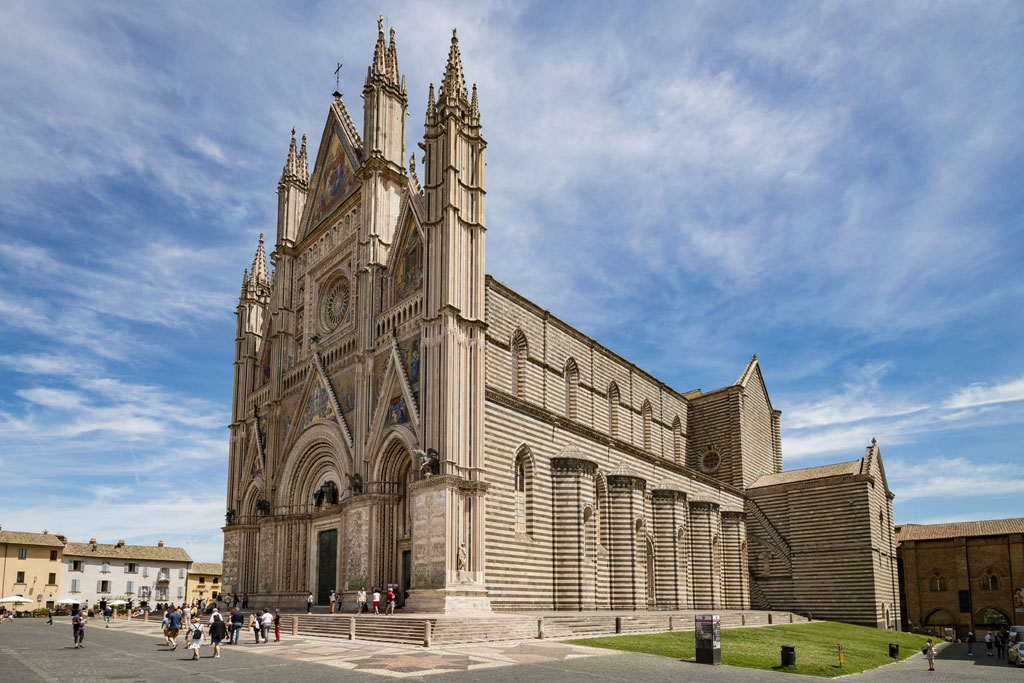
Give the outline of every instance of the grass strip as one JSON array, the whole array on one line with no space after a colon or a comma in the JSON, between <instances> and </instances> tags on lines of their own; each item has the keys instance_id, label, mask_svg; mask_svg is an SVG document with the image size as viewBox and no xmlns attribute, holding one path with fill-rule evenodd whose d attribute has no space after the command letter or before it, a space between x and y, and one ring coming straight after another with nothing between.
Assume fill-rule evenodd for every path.
<instances>
[{"instance_id":1,"label":"grass strip","mask_svg":"<svg viewBox=\"0 0 1024 683\"><path fill-rule=\"evenodd\" d=\"M722 663L733 666L789 672L824 677L832 677L865 671L896 661L889 657L888 643L898 643L901 660L919 652L928 637L836 622L812 622L812 623L777 625L753 628L722 629ZM565 641L572 644L657 655L692 661L695 657L694 632L668 632L656 634L630 635L580 639ZM796 646L797 667L783 669L780 665L782 644ZM845 659L843 666L839 665L838 644L843 644Z\"/></svg>"}]
</instances>

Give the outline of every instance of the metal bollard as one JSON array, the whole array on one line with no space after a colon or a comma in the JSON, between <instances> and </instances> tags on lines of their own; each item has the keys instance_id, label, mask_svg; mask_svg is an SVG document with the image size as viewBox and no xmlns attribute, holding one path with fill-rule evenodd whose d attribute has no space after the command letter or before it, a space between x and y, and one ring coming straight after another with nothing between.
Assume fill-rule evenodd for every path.
<instances>
[{"instance_id":1,"label":"metal bollard","mask_svg":"<svg viewBox=\"0 0 1024 683\"><path fill-rule=\"evenodd\" d=\"M745 626L746 624L746 616L745 614L741 614L741 626Z\"/></svg>"},{"instance_id":2,"label":"metal bollard","mask_svg":"<svg viewBox=\"0 0 1024 683\"><path fill-rule=\"evenodd\" d=\"M424 647L431 647L431 622L428 620L424 620L424 630L423 643Z\"/></svg>"},{"instance_id":3,"label":"metal bollard","mask_svg":"<svg viewBox=\"0 0 1024 683\"><path fill-rule=\"evenodd\" d=\"M771 612L769 612L768 615L768 624L771 625L773 624L773 616Z\"/></svg>"},{"instance_id":4,"label":"metal bollard","mask_svg":"<svg viewBox=\"0 0 1024 683\"><path fill-rule=\"evenodd\" d=\"M622 631L622 617L615 617L615 633L619 635Z\"/></svg>"},{"instance_id":5,"label":"metal bollard","mask_svg":"<svg viewBox=\"0 0 1024 683\"><path fill-rule=\"evenodd\" d=\"M292 624L291 635L296 636L298 635L298 616L294 615L292 617Z\"/></svg>"}]
</instances>

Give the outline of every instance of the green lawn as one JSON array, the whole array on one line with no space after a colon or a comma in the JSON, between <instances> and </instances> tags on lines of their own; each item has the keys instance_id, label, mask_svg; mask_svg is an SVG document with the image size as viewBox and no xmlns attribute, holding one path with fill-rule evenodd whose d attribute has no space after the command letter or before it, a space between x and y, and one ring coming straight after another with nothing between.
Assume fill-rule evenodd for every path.
<instances>
[{"instance_id":1,"label":"green lawn","mask_svg":"<svg viewBox=\"0 0 1024 683\"><path fill-rule=\"evenodd\" d=\"M900 644L900 658L904 659L919 651L926 641L926 636L894 632L834 622L814 622L801 624L729 629L722 629L722 663L735 666L783 671L818 676L831 677L868 670L894 661L888 656L888 643L893 642ZM668 632L656 634L616 636L565 641L573 644L665 656L692 661L695 657L694 632ZM784 669L780 667L780 647L783 643L796 647L797 667ZM839 666L837 646L840 642L844 646L845 660L843 667Z\"/></svg>"}]
</instances>

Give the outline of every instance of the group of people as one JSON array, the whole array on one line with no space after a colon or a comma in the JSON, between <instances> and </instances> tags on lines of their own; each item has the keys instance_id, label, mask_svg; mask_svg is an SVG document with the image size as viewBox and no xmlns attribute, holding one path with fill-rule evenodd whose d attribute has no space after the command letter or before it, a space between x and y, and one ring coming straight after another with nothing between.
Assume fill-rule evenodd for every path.
<instances>
[{"instance_id":1,"label":"group of people","mask_svg":"<svg viewBox=\"0 0 1024 683\"><path fill-rule=\"evenodd\" d=\"M207 637L213 646L212 658L221 658L221 644L226 640L226 644L238 644L239 635L245 623L245 616L240 608L232 607L227 617L222 616L218 608L213 608L205 631L195 606L190 613L183 607L169 609L164 615L162 625L165 640L171 651L175 651L178 645L177 639L183 629L187 648L193 651L192 661L199 660L199 652ZM272 612L268 609L255 611L251 616L248 625L253 631L256 643L269 642L269 631L273 629L276 641L280 642L280 614L278 610Z\"/></svg>"},{"instance_id":2,"label":"group of people","mask_svg":"<svg viewBox=\"0 0 1024 683\"><path fill-rule=\"evenodd\" d=\"M1007 648L1010 644L1010 635L1004 628L994 634L990 631L986 633L984 640L986 647L986 656L996 656L1000 658L1005 658L1007 654ZM973 646L976 641L974 632L969 632L966 639L968 656L973 656Z\"/></svg>"},{"instance_id":3,"label":"group of people","mask_svg":"<svg viewBox=\"0 0 1024 683\"><path fill-rule=\"evenodd\" d=\"M370 606L365 586L361 586L356 596L356 614L369 613ZM342 593L332 588L329 594L330 613L341 612ZM384 615L393 615L396 607L396 595L393 587L389 586L386 595L386 605ZM380 614L381 591L375 586L371 592L372 598L372 606L374 614ZM307 597L307 613L311 613L315 600L311 591Z\"/></svg>"}]
</instances>

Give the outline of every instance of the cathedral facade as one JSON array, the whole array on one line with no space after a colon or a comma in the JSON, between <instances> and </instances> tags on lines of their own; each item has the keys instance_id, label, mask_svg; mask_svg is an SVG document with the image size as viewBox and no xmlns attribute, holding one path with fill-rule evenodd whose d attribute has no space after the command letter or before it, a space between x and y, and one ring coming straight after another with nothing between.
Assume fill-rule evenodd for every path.
<instances>
[{"instance_id":1,"label":"cathedral facade","mask_svg":"<svg viewBox=\"0 0 1024 683\"><path fill-rule=\"evenodd\" d=\"M874 444L875 469L857 473L878 494L847 506L848 492L829 477L805 477L841 498L809 532L789 523L792 509L782 467L779 412L773 408L755 355L733 385L712 392L676 391L485 273L485 147L476 87L467 88L455 33L439 89L430 86L421 144L422 183L405 148L408 102L392 29L389 42L381 26L365 83L362 133L355 126L338 92L331 103L312 174L308 170L305 136L299 146L294 134L278 189L279 213L270 275L262 236L239 296L224 551L224 592L259 594L280 606L300 606L310 591L324 605L331 588L346 593L394 584L403 609L428 612L543 609L815 608L854 600L858 622L882 625L898 600L884 586L896 563L892 537L879 530L848 544L850 573L809 581L806 597L801 551L809 533L827 535L882 511L891 526L891 499ZM773 553L778 556L771 577L762 572Z\"/></svg>"}]
</instances>

